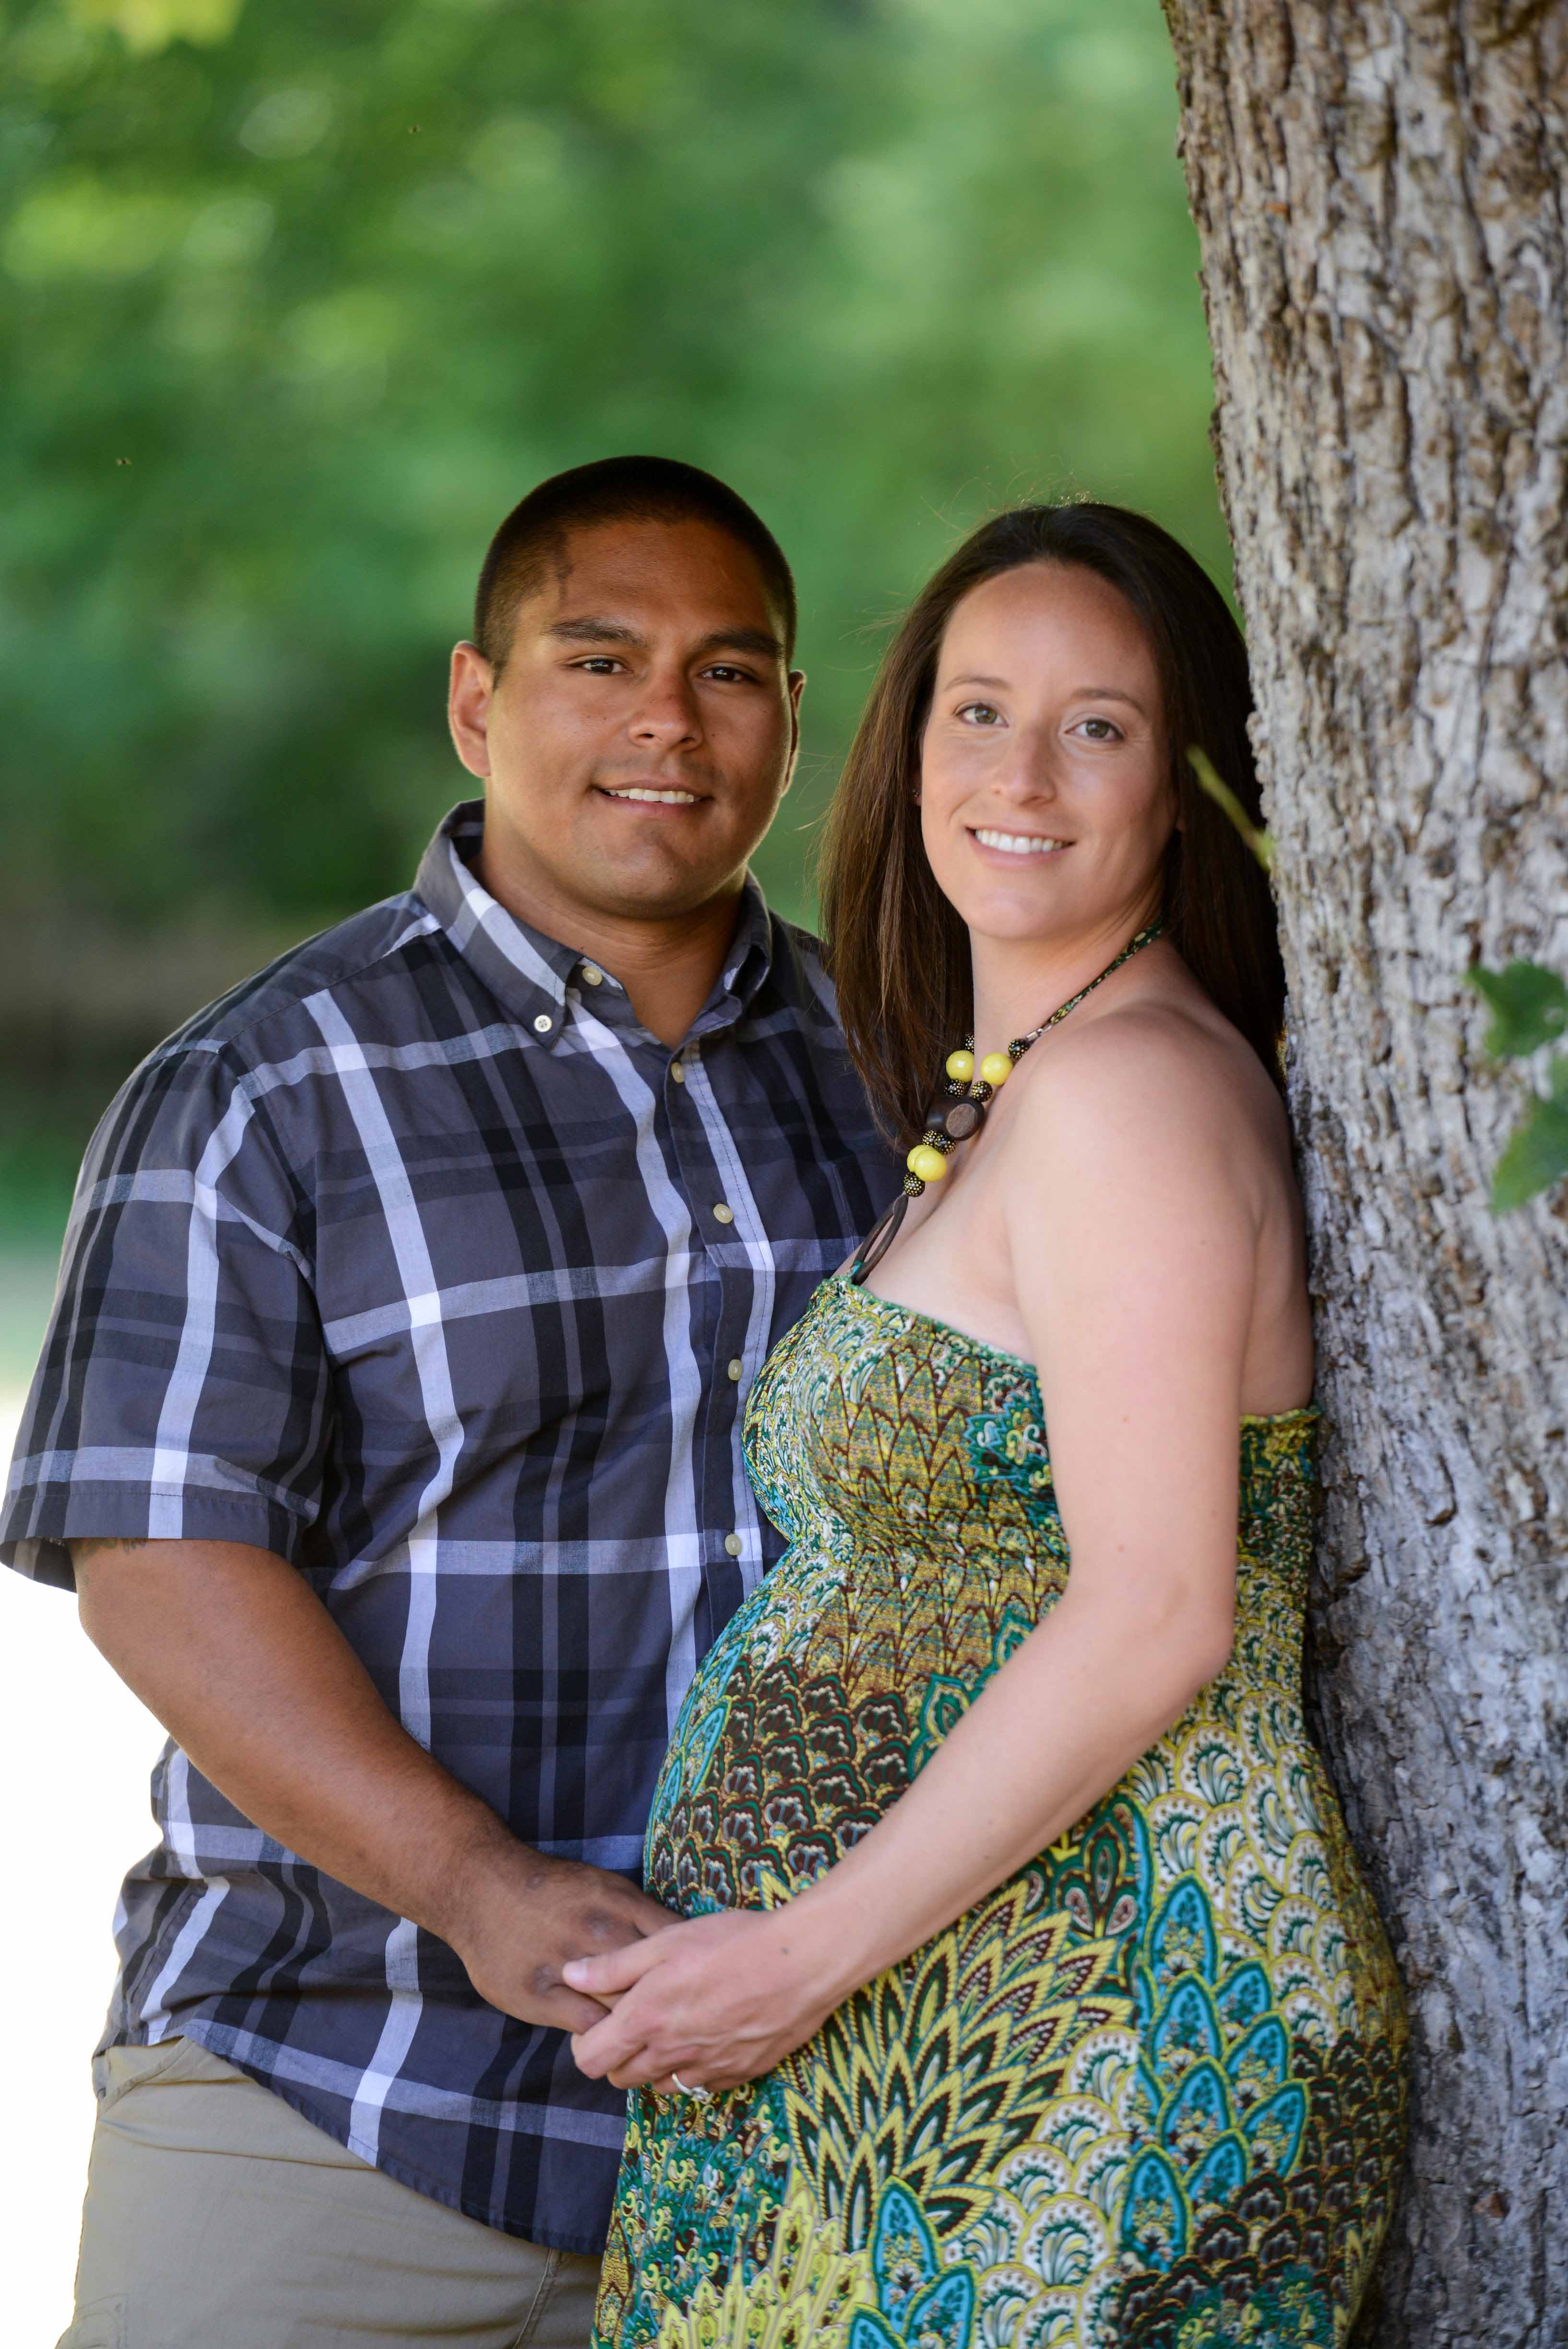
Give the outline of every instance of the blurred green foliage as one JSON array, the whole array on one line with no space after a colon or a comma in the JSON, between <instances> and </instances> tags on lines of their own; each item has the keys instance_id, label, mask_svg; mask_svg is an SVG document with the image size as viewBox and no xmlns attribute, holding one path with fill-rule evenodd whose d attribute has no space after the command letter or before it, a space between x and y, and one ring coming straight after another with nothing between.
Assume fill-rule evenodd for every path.
<instances>
[{"instance_id":1,"label":"blurred green foliage","mask_svg":"<svg viewBox=\"0 0 1568 2349\"><path fill-rule=\"evenodd\" d=\"M441 723L446 647L464 628L476 564L499 515L540 475L616 449L684 455L732 478L778 530L802 577L811 722L803 788L763 857L766 878L798 899L803 821L821 807L890 611L980 513L1014 496L1085 488L1147 505L1222 564L1207 441L1208 359L1174 140L1172 67L1157 0L44 0L5 16L2 266L8 349L0 699L12 772L4 810L5 887L142 921L173 920L198 896L311 924L402 883L433 818L462 789Z\"/></svg>"},{"instance_id":2,"label":"blurred green foliage","mask_svg":"<svg viewBox=\"0 0 1568 2349\"><path fill-rule=\"evenodd\" d=\"M0 0L0 258L9 392L0 432L5 537L0 566L0 719L8 755L0 808L0 910L64 936L165 937L192 920L283 939L404 884L436 816L468 787L443 734L444 670L491 529L525 488L556 468L620 450L655 450L711 466L757 503L798 568L809 684L802 778L759 862L778 902L808 911L804 857L893 612L965 528L1000 502L1088 491L1152 510L1226 576L1206 429L1210 386L1192 234L1175 153L1174 71L1158 0ZM41 1057L88 1066L78 1028Z\"/></svg>"}]
</instances>

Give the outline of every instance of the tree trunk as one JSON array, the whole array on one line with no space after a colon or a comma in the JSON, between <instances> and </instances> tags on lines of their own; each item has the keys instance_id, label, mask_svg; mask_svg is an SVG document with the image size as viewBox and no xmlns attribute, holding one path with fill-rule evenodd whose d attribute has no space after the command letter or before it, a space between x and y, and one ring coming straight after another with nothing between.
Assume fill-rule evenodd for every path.
<instances>
[{"instance_id":1,"label":"tree trunk","mask_svg":"<svg viewBox=\"0 0 1568 2349\"><path fill-rule=\"evenodd\" d=\"M1292 998L1292 1095L1309 1211L1326 1441L1314 1639L1319 1722L1407 1983L1416 2046L1410 2172L1365 2338L1385 2349L1543 2349L1568 2342L1568 1202L1563 1190L1502 1218L1488 1209L1489 1175L1521 1101L1521 1081L1488 1064L1466 965L1526 957L1568 971L1568 0L1165 0L1179 64L1182 137L1218 382L1217 447L1259 703L1257 724Z\"/></svg>"}]
</instances>

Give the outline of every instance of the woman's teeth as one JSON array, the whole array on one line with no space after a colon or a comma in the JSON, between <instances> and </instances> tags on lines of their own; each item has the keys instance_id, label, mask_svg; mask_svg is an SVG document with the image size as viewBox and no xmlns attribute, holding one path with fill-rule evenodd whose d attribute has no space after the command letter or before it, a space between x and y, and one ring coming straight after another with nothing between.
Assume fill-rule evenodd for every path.
<instances>
[{"instance_id":1,"label":"woman's teeth","mask_svg":"<svg viewBox=\"0 0 1568 2349\"><path fill-rule=\"evenodd\" d=\"M982 845L1009 854L1024 856L1044 854L1065 847L1068 843L1061 840L1033 835L1020 835L995 830L976 830L974 836Z\"/></svg>"},{"instance_id":2,"label":"woman's teeth","mask_svg":"<svg viewBox=\"0 0 1568 2349\"><path fill-rule=\"evenodd\" d=\"M607 795L623 800L662 804L696 804L697 794L679 790L660 790L640 787L626 787L608 790Z\"/></svg>"}]
</instances>

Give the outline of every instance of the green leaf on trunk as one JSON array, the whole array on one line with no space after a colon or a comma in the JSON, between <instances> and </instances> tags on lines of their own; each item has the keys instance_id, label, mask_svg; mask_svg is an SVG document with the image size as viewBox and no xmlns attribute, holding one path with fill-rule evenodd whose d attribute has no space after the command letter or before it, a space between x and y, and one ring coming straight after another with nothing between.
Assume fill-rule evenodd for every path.
<instances>
[{"instance_id":1,"label":"green leaf on trunk","mask_svg":"<svg viewBox=\"0 0 1568 2349\"><path fill-rule=\"evenodd\" d=\"M1188 761L1202 790L1223 812L1265 873L1272 872L1273 858L1272 833L1253 824L1232 790L1220 776L1204 751L1197 745L1189 745L1187 753Z\"/></svg>"},{"instance_id":2,"label":"green leaf on trunk","mask_svg":"<svg viewBox=\"0 0 1568 2349\"><path fill-rule=\"evenodd\" d=\"M1558 974L1530 961L1515 960L1498 972L1473 966L1467 975L1469 983L1483 998L1494 1014L1486 1037L1486 1050L1497 1059L1524 1057L1568 1032L1568 986Z\"/></svg>"},{"instance_id":3,"label":"green leaf on trunk","mask_svg":"<svg viewBox=\"0 0 1568 2349\"><path fill-rule=\"evenodd\" d=\"M1516 1207L1568 1177L1568 1056L1555 1055L1551 1071L1552 1094L1535 1098L1507 1143L1494 1173L1491 1205L1499 1213Z\"/></svg>"}]
</instances>

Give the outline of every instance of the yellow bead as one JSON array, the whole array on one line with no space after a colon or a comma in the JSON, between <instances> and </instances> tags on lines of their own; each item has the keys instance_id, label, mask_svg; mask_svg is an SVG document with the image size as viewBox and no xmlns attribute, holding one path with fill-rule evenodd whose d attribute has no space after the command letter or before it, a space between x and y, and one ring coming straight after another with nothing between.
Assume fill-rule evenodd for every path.
<instances>
[{"instance_id":1,"label":"yellow bead","mask_svg":"<svg viewBox=\"0 0 1568 2349\"><path fill-rule=\"evenodd\" d=\"M906 1164L909 1171L919 1180L929 1184L943 1178L947 1171L946 1156L932 1145L922 1143L917 1144L908 1153Z\"/></svg>"},{"instance_id":2,"label":"yellow bead","mask_svg":"<svg viewBox=\"0 0 1568 2349\"><path fill-rule=\"evenodd\" d=\"M948 1077L957 1082L967 1083L973 1078L975 1063L972 1050L960 1047L949 1055L944 1065Z\"/></svg>"},{"instance_id":3,"label":"yellow bead","mask_svg":"<svg viewBox=\"0 0 1568 2349\"><path fill-rule=\"evenodd\" d=\"M981 1061L979 1071L981 1079L994 1089L1002 1086L1012 1073L1013 1064L1007 1052L989 1053Z\"/></svg>"}]
</instances>

